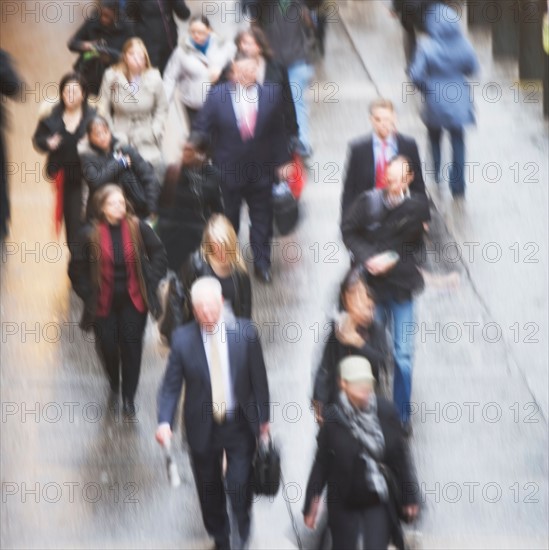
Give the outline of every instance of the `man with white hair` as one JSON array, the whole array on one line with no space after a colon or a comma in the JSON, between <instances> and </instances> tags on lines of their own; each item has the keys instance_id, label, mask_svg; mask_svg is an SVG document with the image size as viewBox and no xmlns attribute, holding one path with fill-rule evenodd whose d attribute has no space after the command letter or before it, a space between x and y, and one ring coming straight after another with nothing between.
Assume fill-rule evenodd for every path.
<instances>
[{"instance_id":1,"label":"man with white hair","mask_svg":"<svg viewBox=\"0 0 549 550\"><path fill-rule=\"evenodd\" d=\"M223 479L222 458L225 451L228 465L224 480L235 516L240 538L240 548L246 547L250 533L250 514L252 499L252 464L258 437L267 439L269 431L269 392L266 371L259 336L250 320L238 319L231 321L223 319L223 301L221 285L214 277L202 277L191 286L191 298L195 320L174 330L170 356L158 397L158 426L155 439L165 445L171 438L176 411L184 381L186 387L184 409L184 419L192 467L206 530L215 540L215 548L230 549L230 530Z\"/></svg>"}]
</instances>

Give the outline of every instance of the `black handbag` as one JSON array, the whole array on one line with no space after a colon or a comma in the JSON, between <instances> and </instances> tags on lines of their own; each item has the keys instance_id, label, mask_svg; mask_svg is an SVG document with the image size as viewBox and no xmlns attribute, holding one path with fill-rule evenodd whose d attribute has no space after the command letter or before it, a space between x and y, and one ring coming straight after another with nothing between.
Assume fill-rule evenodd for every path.
<instances>
[{"instance_id":1,"label":"black handbag","mask_svg":"<svg viewBox=\"0 0 549 550\"><path fill-rule=\"evenodd\" d=\"M171 336L174 330L178 327L189 321L191 317L189 313L189 306L182 283L174 272L169 272L167 279L167 287L165 296L161 307L163 314L158 326L160 334L165 338L168 344L171 344Z\"/></svg>"},{"instance_id":2,"label":"black handbag","mask_svg":"<svg viewBox=\"0 0 549 550\"><path fill-rule=\"evenodd\" d=\"M284 181L273 185L272 200L273 198L273 215L275 227L282 236L287 235L294 229L297 223L299 215L299 210L298 203L293 194L287 182Z\"/></svg>"},{"instance_id":3,"label":"black handbag","mask_svg":"<svg viewBox=\"0 0 549 550\"><path fill-rule=\"evenodd\" d=\"M268 443L259 442L254 460L253 469L253 487L256 494L261 495L274 496L278 492L281 480L281 472L280 455L278 451L274 446L270 437Z\"/></svg>"}]
</instances>

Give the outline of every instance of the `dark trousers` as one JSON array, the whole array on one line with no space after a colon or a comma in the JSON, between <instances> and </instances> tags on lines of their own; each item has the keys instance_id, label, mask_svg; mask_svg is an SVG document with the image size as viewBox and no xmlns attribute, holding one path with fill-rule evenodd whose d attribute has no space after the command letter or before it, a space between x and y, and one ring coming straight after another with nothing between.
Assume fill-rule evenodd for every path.
<instances>
[{"instance_id":1,"label":"dark trousers","mask_svg":"<svg viewBox=\"0 0 549 550\"><path fill-rule=\"evenodd\" d=\"M237 234L239 233L241 204L244 199L248 206L251 225L250 232L250 242L255 267L259 269L268 269L271 264L271 242L273 227L272 185L259 182L234 189L223 188L223 195L225 206L225 213L233 225Z\"/></svg>"},{"instance_id":2,"label":"dark trousers","mask_svg":"<svg viewBox=\"0 0 549 550\"><path fill-rule=\"evenodd\" d=\"M448 176L450 188L453 195L463 195L465 191L465 149L463 128L448 129L450 135L453 157ZM441 146L442 128L438 128L428 127L428 131L435 172L435 179L438 184L440 179L441 169Z\"/></svg>"},{"instance_id":3,"label":"dark trousers","mask_svg":"<svg viewBox=\"0 0 549 550\"><path fill-rule=\"evenodd\" d=\"M328 510L328 522L332 538L332 550L344 550L351 549L372 550L387 549L391 536L391 523L388 509L385 504L379 504L360 510L334 508Z\"/></svg>"},{"instance_id":4,"label":"dark trousers","mask_svg":"<svg viewBox=\"0 0 549 550\"><path fill-rule=\"evenodd\" d=\"M191 129L194 123L196 117L200 111L196 109L191 108L185 105L185 112L187 119L189 129Z\"/></svg>"},{"instance_id":5,"label":"dark trousers","mask_svg":"<svg viewBox=\"0 0 549 550\"><path fill-rule=\"evenodd\" d=\"M204 525L209 534L214 538L217 546L223 548L230 548L230 527L226 504L226 496L228 494L237 523L242 546L247 542L250 532L252 494L252 462L256 446L255 438L246 420L241 415L237 420L226 422L222 425L214 425L209 452L198 454L191 452L191 462L201 508ZM222 473L223 450L225 450L227 461L227 469L224 484Z\"/></svg>"},{"instance_id":6,"label":"dark trousers","mask_svg":"<svg viewBox=\"0 0 549 550\"><path fill-rule=\"evenodd\" d=\"M65 183L63 193L63 212L66 236L66 241L71 252L73 247L77 240L78 233L83 223L82 216L83 207L82 200L82 185L80 179L76 183L67 179Z\"/></svg>"},{"instance_id":7,"label":"dark trousers","mask_svg":"<svg viewBox=\"0 0 549 550\"><path fill-rule=\"evenodd\" d=\"M110 312L107 317L97 317L93 325L96 337L96 345L106 371L112 391L118 392L120 377L120 363L122 367L122 395L125 401L133 402L138 385L141 362L143 338L147 317L147 313L141 313L134 306L128 294L125 293L121 295L115 294Z\"/></svg>"}]
</instances>

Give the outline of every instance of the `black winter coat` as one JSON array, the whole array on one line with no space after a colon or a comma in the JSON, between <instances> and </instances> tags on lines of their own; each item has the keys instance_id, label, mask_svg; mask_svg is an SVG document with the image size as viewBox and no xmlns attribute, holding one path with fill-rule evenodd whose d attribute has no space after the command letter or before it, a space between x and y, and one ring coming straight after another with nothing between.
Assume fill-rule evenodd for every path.
<instances>
[{"instance_id":1,"label":"black winter coat","mask_svg":"<svg viewBox=\"0 0 549 550\"><path fill-rule=\"evenodd\" d=\"M81 165L78 153L77 145L79 141L85 135L87 125L96 115L96 109L84 104L83 109L83 114L82 119L78 127L72 136L68 139L63 140L55 151L50 150L47 140L57 132L62 136L66 133L63 117L63 108L59 103L53 109L50 115L39 121L33 137L33 144L40 151L48 154L47 165L47 173L52 178L60 168L65 168L65 181L71 184L81 185Z\"/></svg>"},{"instance_id":2,"label":"black winter coat","mask_svg":"<svg viewBox=\"0 0 549 550\"><path fill-rule=\"evenodd\" d=\"M95 13L82 25L68 43L69 51L81 53L73 68L82 73L87 82L89 93L98 95L104 72L109 66L118 61L125 41L133 35L133 25L125 21L118 22L112 27L105 27L100 23L99 14ZM85 59L89 53L83 48L83 42L93 42L96 46L98 55Z\"/></svg>"},{"instance_id":3,"label":"black winter coat","mask_svg":"<svg viewBox=\"0 0 549 550\"><path fill-rule=\"evenodd\" d=\"M84 329L89 329L91 324L94 320L99 294L99 272L98 249L99 243L97 225L87 224L79 232L77 245L76 245L69 264L69 276L74 290L84 303L84 310L80 325ZM160 317L161 311L156 292L161 279L165 277L167 270L167 259L165 250L161 242L153 230L145 223L135 219L133 227L140 232L140 236L132 237L132 243L136 246L135 257L142 294L152 315L156 318Z\"/></svg>"},{"instance_id":4,"label":"black winter coat","mask_svg":"<svg viewBox=\"0 0 549 550\"><path fill-rule=\"evenodd\" d=\"M126 7L127 14L135 25L135 34L144 41L153 67L158 68L162 74L173 50L177 47L178 41L177 27L174 18L174 14L183 20L187 20L191 13L184 0L128 0Z\"/></svg>"},{"instance_id":5,"label":"black winter coat","mask_svg":"<svg viewBox=\"0 0 549 550\"><path fill-rule=\"evenodd\" d=\"M385 328L375 320L365 332L365 344L361 349L342 344L336 337L335 323L332 323L331 331L325 345L321 361L316 373L314 382L313 399L323 405L327 405L336 401L339 390L338 381L338 367L341 360L350 355L359 355L365 357L371 364L374 376L378 381L379 371L384 369L388 351Z\"/></svg>"},{"instance_id":6,"label":"black winter coat","mask_svg":"<svg viewBox=\"0 0 549 550\"><path fill-rule=\"evenodd\" d=\"M192 253L196 251L200 245L204 228L208 220L213 213L224 213L220 186L221 180L219 172L214 166L205 164L193 170L187 167L170 166L166 173L166 177L159 200L157 233L164 244L168 255L169 268L177 272ZM174 177L169 177L172 172L176 172Z\"/></svg>"},{"instance_id":7,"label":"black winter coat","mask_svg":"<svg viewBox=\"0 0 549 550\"><path fill-rule=\"evenodd\" d=\"M377 254L390 250L397 252L400 258L395 267L384 275L374 276L367 272L367 281L380 301L390 299L401 300L410 299L412 292L420 290L423 286L423 279L418 267L418 255L421 249L424 228L423 223L430 220L429 205L425 196L413 193L398 206L390 210L381 199L383 191L377 190L364 192L343 216L342 229L343 241L354 257L354 261L359 264Z\"/></svg>"},{"instance_id":8,"label":"black winter coat","mask_svg":"<svg viewBox=\"0 0 549 550\"><path fill-rule=\"evenodd\" d=\"M356 479L356 473L363 471L358 467L362 446L346 426L337 407L331 407L331 414L327 414L317 437L318 447L314 463L310 472L303 511L305 515L309 512L313 498L321 495L327 485L328 521L331 528L344 529L344 525L334 525L330 523L330 518L343 516L334 512L347 509L353 510L357 508L355 491L362 480ZM397 491L396 500L400 507L419 503L419 490L398 414L393 404L386 400L378 397L377 402L378 409L377 413L385 441L385 450L382 462L386 465L395 478ZM398 539L400 529L397 512L394 506L389 511L393 527L393 540ZM372 505L376 505L380 502L376 494L367 495L361 494L359 499L370 500ZM359 508L366 508L369 504L362 504Z\"/></svg>"},{"instance_id":9,"label":"black winter coat","mask_svg":"<svg viewBox=\"0 0 549 550\"><path fill-rule=\"evenodd\" d=\"M99 188L110 183L118 184L124 191L128 199L131 203L138 217L144 218L152 213L156 213L159 190L159 185L152 165L143 159L136 149L130 146L121 146L114 139L110 151L106 153L98 148L88 144L80 149L83 177L89 187L88 210L88 216L91 212L92 197ZM125 155L129 155L131 159L131 165L126 167L114 157L115 152Z\"/></svg>"}]
</instances>

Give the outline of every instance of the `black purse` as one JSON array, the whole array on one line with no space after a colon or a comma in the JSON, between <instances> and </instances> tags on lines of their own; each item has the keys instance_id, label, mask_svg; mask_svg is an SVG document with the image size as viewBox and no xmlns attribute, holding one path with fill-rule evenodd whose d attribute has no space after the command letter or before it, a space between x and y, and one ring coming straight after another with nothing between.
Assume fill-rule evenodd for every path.
<instances>
[{"instance_id":1,"label":"black purse","mask_svg":"<svg viewBox=\"0 0 549 550\"><path fill-rule=\"evenodd\" d=\"M274 496L278 492L281 480L281 470L280 455L278 451L274 446L270 437L267 444L260 441L257 448L253 466L253 489L256 494L261 495Z\"/></svg>"}]
</instances>

